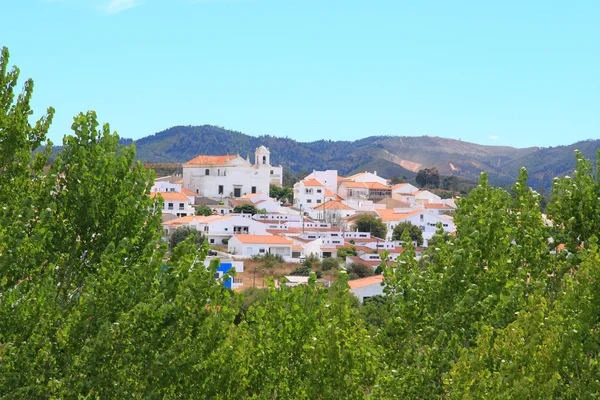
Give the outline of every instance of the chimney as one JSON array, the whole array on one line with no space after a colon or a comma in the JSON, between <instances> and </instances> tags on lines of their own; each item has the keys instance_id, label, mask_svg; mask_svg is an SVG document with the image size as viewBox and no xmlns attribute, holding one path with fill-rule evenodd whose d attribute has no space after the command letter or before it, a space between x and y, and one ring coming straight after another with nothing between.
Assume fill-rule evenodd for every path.
<instances>
[{"instance_id":1,"label":"chimney","mask_svg":"<svg viewBox=\"0 0 600 400\"><path fill-rule=\"evenodd\" d=\"M377 175L377 171L374 171L373 175L374 174L376 177Z\"/></svg>"}]
</instances>

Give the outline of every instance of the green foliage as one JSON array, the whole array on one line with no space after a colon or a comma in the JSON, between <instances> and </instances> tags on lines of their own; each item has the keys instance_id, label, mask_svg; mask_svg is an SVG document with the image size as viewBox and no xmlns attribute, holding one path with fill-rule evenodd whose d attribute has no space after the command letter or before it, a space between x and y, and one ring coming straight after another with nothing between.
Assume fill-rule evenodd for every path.
<instances>
[{"instance_id":1,"label":"green foliage","mask_svg":"<svg viewBox=\"0 0 600 400\"><path fill-rule=\"evenodd\" d=\"M44 142L52 111L33 126L29 124L31 81L17 99L13 94L19 70L8 71L8 52L4 48L0 65L0 336L0 398L208 398L212 399L467 398L541 398L594 399L600 395L600 250L597 238L600 212L598 175L580 153L573 178L559 178L555 183L549 208L553 222L549 227L541 215L539 195L529 188L524 168L510 191L490 186L486 173L467 197L460 200L455 217L456 235L446 235L440 226L421 260L417 262L408 229L403 231L404 250L395 263L382 263L385 296L370 299L360 306L348 290L347 278L371 275L373 269L354 264L329 288L317 287L313 256L294 272L310 276L309 285L276 288L270 280L266 289L235 293L214 278L219 261L204 266L209 244L198 245L190 234L167 255L166 245L158 245L161 233L159 205L148 196L154 174L135 161L135 147L122 145L117 135L98 123L94 112L76 115L72 132L46 174L41 173L49 152L30 157L33 148ZM326 149L327 141L311 146ZM557 250L562 241L567 250Z\"/></svg>"},{"instance_id":2,"label":"green foliage","mask_svg":"<svg viewBox=\"0 0 600 400\"><path fill-rule=\"evenodd\" d=\"M417 184L421 187L429 187L438 188L440 185L440 175L436 167L430 168L432 169L426 168L418 171L415 180Z\"/></svg>"},{"instance_id":3,"label":"green foliage","mask_svg":"<svg viewBox=\"0 0 600 400\"><path fill-rule=\"evenodd\" d=\"M277 185L271 184L270 185L269 197L274 198L280 201L285 202L293 203L293 189L290 187L281 187Z\"/></svg>"},{"instance_id":4,"label":"green foliage","mask_svg":"<svg viewBox=\"0 0 600 400\"><path fill-rule=\"evenodd\" d=\"M392 236L392 240L396 241L401 239L405 231L407 231L410 237L410 241L416 242L417 246L421 246L423 243L423 238L421 229L410 222L406 221L407 222L402 222L395 226L393 232Z\"/></svg>"},{"instance_id":5,"label":"green foliage","mask_svg":"<svg viewBox=\"0 0 600 400\"><path fill-rule=\"evenodd\" d=\"M170 249L174 249L176 246L187 238L191 236L192 240L197 246L201 246L205 242L205 238L203 234L199 231L193 227L189 226L183 226L177 228L171 235L169 239L169 245Z\"/></svg>"},{"instance_id":6,"label":"green foliage","mask_svg":"<svg viewBox=\"0 0 600 400\"><path fill-rule=\"evenodd\" d=\"M347 266L346 271L351 279L356 279L374 275L374 269L365 265L355 262Z\"/></svg>"},{"instance_id":7,"label":"green foliage","mask_svg":"<svg viewBox=\"0 0 600 400\"><path fill-rule=\"evenodd\" d=\"M387 226L378 218L374 216L365 214L366 215L362 215L355 220L353 227L360 232L370 232L372 236L380 238L385 239L387 232Z\"/></svg>"},{"instance_id":8,"label":"green foliage","mask_svg":"<svg viewBox=\"0 0 600 400\"><path fill-rule=\"evenodd\" d=\"M233 213L242 213L255 215L255 214L259 213L259 210L252 204L244 204L236 206L233 209Z\"/></svg>"},{"instance_id":9,"label":"green foliage","mask_svg":"<svg viewBox=\"0 0 600 400\"><path fill-rule=\"evenodd\" d=\"M213 215L213 211L207 206L204 205L196 207L196 211L195 214L197 215L201 215L208 216Z\"/></svg>"},{"instance_id":10,"label":"green foliage","mask_svg":"<svg viewBox=\"0 0 600 400\"><path fill-rule=\"evenodd\" d=\"M322 275L321 271L312 271L312 267L309 265L304 263L292 271L289 275L298 276L308 276L312 273L313 274L319 279L323 276Z\"/></svg>"},{"instance_id":11,"label":"green foliage","mask_svg":"<svg viewBox=\"0 0 600 400\"><path fill-rule=\"evenodd\" d=\"M340 265L337 259L338 258L325 258L322 263L322 271L334 270L339 268Z\"/></svg>"},{"instance_id":12,"label":"green foliage","mask_svg":"<svg viewBox=\"0 0 600 400\"><path fill-rule=\"evenodd\" d=\"M357 254L356 250L354 246L350 246L352 247L344 247L338 248L337 252L338 258L342 258L344 261L346 257L351 256L356 256Z\"/></svg>"},{"instance_id":13,"label":"green foliage","mask_svg":"<svg viewBox=\"0 0 600 400\"><path fill-rule=\"evenodd\" d=\"M283 257L279 254L275 254L267 253L263 255L258 254L251 257L253 261L263 262L263 266L266 268L273 269L284 262Z\"/></svg>"}]
</instances>

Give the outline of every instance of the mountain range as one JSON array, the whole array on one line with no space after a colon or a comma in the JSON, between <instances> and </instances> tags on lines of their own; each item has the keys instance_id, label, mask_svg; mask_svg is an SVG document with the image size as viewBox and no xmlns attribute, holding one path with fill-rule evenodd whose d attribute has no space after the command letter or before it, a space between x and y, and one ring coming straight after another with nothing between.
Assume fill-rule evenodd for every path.
<instances>
[{"instance_id":1,"label":"mountain range","mask_svg":"<svg viewBox=\"0 0 600 400\"><path fill-rule=\"evenodd\" d=\"M270 136L253 136L210 125L197 126L176 126L135 141L138 159L147 162L185 162L200 154L211 155L239 154L243 157L249 156L253 163L254 149L263 144L271 150L271 164L280 165L293 171L335 169L343 176L364 171L375 171L383 177L404 176L411 180L420 169L436 167L442 175L453 175L463 179L476 180L481 171L487 172L491 183L501 186L513 184L521 167L527 167L530 185L535 188L549 188L554 177L571 173L575 165L574 150L578 149L589 159L596 160L596 153L600 145L600 140L581 141L567 146L518 148L506 146L485 146L458 140L426 136L413 137L399 136L372 136L354 141L342 141L322 140L311 142L299 142L293 139Z\"/></svg>"}]
</instances>

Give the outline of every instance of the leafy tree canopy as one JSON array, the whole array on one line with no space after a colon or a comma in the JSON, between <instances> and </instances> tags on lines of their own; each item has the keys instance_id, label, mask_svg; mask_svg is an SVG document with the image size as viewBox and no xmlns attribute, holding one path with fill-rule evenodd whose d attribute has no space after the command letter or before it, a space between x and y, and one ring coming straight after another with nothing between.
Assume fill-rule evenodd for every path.
<instances>
[{"instance_id":1,"label":"leafy tree canopy","mask_svg":"<svg viewBox=\"0 0 600 400\"><path fill-rule=\"evenodd\" d=\"M401 240L402 237L405 231L407 231L410 237L410 241L416 242L417 246L422 246L423 242L422 230L417 226L408 221L400 223L394 227L392 236L392 240Z\"/></svg>"},{"instance_id":2,"label":"leafy tree canopy","mask_svg":"<svg viewBox=\"0 0 600 400\"><path fill-rule=\"evenodd\" d=\"M362 232L370 232L372 236L380 238L385 239L387 232L387 226L378 218L374 216L365 214L357 218L354 222L353 226L357 231Z\"/></svg>"}]
</instances>

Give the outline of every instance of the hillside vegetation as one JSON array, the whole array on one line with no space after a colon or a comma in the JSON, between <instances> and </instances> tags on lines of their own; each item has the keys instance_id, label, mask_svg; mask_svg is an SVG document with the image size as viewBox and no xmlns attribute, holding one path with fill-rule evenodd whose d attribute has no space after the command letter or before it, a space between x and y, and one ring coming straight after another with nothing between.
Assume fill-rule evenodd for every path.
<instances>
[{"instance_id":1,"label":"hillside vegetation","mask_svg":"<svg viewBox=\"0 0 600 400\"><path fill-rule=\"evenodd\" d=\"M38 121L30 121L33 82L27 81L22 96L14 95L19 70L7 68L8 51L4 48L0 60L0 343L0 398L5 399L558 399L597 399L600 394L600 254L598 239L600 220L600 184L590 161L577 152L575 173L554 182L548 214L553 223L550 227L540 212L539 195L528 187L527 172L522 168L510 192L490 185L484 172L477 187L457 203L455 235L444 235L441 226L418 262L407 229L403 238L404 250L394 264L382 265L384 294L359 305L349 290L347 274L342 269L330 288L318 286L313 272L307 285L277 287L269 280L265 289L240 293L227 289L215 276L218 259L205 266L208 244L199 245L190 237L169 250L159 239L163 234L159 200L148 197L154 174L135 159L135 146L123 146L107 124L101 126L94 111L79 114L49 170L44 171L51 149L31 157L31 152L45 142L54 111L51 107Z\"/></svg>"},{"instance_id":2,"label":"hillside vegetation","mask_svg":"<svg viewBox=\"0 0 600 400\"><path fill-rule=\"evenodd\" d=\"M255 148L264 145L271 149L273 164L279 164L294 171L336 169L343 175L366 171L376 171L383 177L404 176L411 180L420 169L436 167L441 175L452 175L469 180L477 180L481 172L486 172L491 183L507 187L515 180L521 167L526 167L530 173L530 184L536 188L543 186L548 189L554 177L571 174L575 166L573 153L577 148L585 157L593 158L596 149L600 147L600 140L583 141L571 145L551 148L517 148L505 146L485 146L452 139L424 136L419 137L373 136L354 141L339 141L323 140L305 143L286 138L267 136L256 137L214 126L176 126L136 141L138 159L147 162L186 162L199 154L216 155L239 153L243 157L249 156L252 163Z\"/></svg>"}]
</instances>

